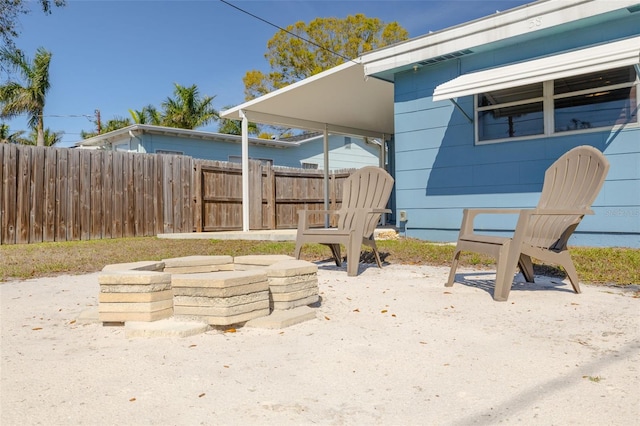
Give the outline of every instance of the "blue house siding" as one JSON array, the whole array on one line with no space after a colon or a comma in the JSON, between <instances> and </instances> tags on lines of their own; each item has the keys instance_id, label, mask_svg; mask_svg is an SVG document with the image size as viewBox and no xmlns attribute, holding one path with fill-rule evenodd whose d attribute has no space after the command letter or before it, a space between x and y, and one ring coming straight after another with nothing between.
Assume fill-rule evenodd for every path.
<instances>
[{"instance_id":1,"label":"blue house siding","mask_svg":"<svg viewBox=\"0 0 640 426\"><path fill-rule=\"evenodd\" d=\"M147 153L177 153L200 159L222 161L240 161L242 154L241 137L214 133L138 124L93 137L76 144L77 148L92 149L112 149L120 151ZM286 167L301 168L306 163L317 164L319 169L324 169L324 139L322 135L301 141L273 140L250 138L248 156L252 159L269 160L273 165ZM374 142L368 143L362 137L350 137L336 134L329 136L329 170L336 170L350 168L359 168L369 165L379 165L380 145Z\"/></svg>"},{"instance_id":2,"label":"blue house siding","mask_svg":"<svg viewBox=\"0 0 640 426\"><path fill-rule=\"evenodd\" d=\"M228 161L231 156L241 156L241 144L220 141L214 142L195 139L179 138L169 136L150 134L144 134L142 137L146 152L153 153L160 151L180 151L184 154L196 158L221 161ZM249 145L249 157L257 159L267 159L272 160L274 165L300 168L299 155L294 148L286 149Z\"/></svg>"},{"instance_id":3,"label":"blue house siding","mask_svg":"<svg viewBox=\"0 0 640 426\"><path fill-rule=\"evenodd\" d=\"M363 139L354 137L348 137L340 135L329 135L329 152L330 169L335 170L351 168L359 168L371 165L378 166L379 162L380 149L378 145L366 144ZM300 155L304 163L317 164L320 169L324 168L324 156L322 142L322 138L319 138L318 143L308 143L300 147Z\"/></svg>"},{"instance_id":4,"label":"blue house siding","mask_svg":"<svg viewBox=\"0 0 640 426\"><path fill-rule=\"evenodd\" d=\"M474 125L449 101L433 102L431 98L436 86L462 74L586 46L592 44L640 34L640 13L612 22L603 22L602 17L551 29L544 36L527 35L480 48L477 52L458 59L395 74L395 133L394 156L396 184L396 209L407 211L406 236L434 241L456 241L463 208L485 207L530 208L536 206L542 186L545 170L562 154L578 145L591 145L604 152L611 164L610 172L600 194L592 206L596 215L585 217L570 243L576 245L640 247L640 129L636 123L617 130L538 138L480 145L474 144ZM516 219L500 216L478 216L477 228L507 236L514 228ZM457 99L458 105L473 118L473 95Z\"/></svg>"}]
</instances>

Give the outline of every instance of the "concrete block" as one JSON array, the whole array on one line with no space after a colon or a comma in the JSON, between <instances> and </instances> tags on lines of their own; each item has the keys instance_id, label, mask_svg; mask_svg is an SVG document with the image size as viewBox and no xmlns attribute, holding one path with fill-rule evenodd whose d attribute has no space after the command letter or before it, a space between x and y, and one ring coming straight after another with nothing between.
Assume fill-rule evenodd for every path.
<instances>
[{"instance_id":1,"label":"concrete block","mask_svg":"<svg viewBox=\"0 0 640 426\"><path fill-rule=\"evenodd\" d=\"M292 309L284 310L279 310L273 311L270 315L257 318L250 320L245 323L245 327L261 328L268 329L279 329L291 326L309 320L316 319L316 311L308 306L301 306Z\"/></svg>"},{"instance_id":2,"label":"concrete block","mask_svg":"<svg viewBox=\"0 0 640 426\"><path fill-rule=\"evenodd\" d=\"M173 299L162 300L153 302L135 303L99 303L99 313L119 313L142 312L154 312L173 308Z\"/></svg>"},{"instance_id":3,"label":"concrete block","mask_svg":"<svg viewBox=\"0 0 640 426\"><path fill-rule=\"evenodd\" d=\"M318 288L318 282L317 277L313 277L304 281L291 280L287 277L287 284L282 284L276 283L274 279L269 279L269 287L271 292L275 293L279 293L297 291L308 288Z\"/></svg>"},{"instance_id":4,"label":"concrete block","mask_svg":"<svg viewBox=\"0 0 640 426\"><path fill-rule=\"evenodd\" d=\"M298 291L293 292L281 293L271 293L272 301L277 302L286 302L293 301L306 298L314 295L318 296L318 288L317 287L313 288L309 288Z\"/></svg>"},{"instance_id":5,"label":"concrete block","mask_svg":"<svg viewBox=\"0 0 640 426\"><path fill-rule=\"evenodd\" d=\"M269 298L241 305L218 307L206 306L196 306L174 305L174 315L179 316L188 316L202 318L213 316L218 317L226 316L231 317L258 310L269 309Z\"/></svg>"},{"instance_id":6,"label":"concrete block","mask_svg":"<svg viewBox=\"0 0 640 426\"><path fill-rule=\"evenodd\" d=\"M261 309L236 315L228 316L204 316L190 317L196 320L202 320L213 326L227 326L231 325L240 324L252 319L261 317L269 315L270 311L269 307L264 309ZM191 318L188 316L182 316L182 318L187 319Z\"/></svg>"},{"instance_id":7,"label":"concrete block","mask_svg":"<svg viewBox=\"0 0 640 426\"><path fill-rule=\"evenodd\" d=\"M171 275L162 272L148 271L124 270L119 270L117 271L104 271L99 274L98 281L100 285L142 285L165 284L171 284Z\"/></svg>"},{"instance_id":8,"label":"concrete block","mask_svg":"<svg viewBox=\"0 0 640 426\"><path fill-rule=\"evenodd\" d=\"M174 297L181 296L204 297L215 297L220 298L229 297L269 290L269 281L263 281L259 282L230 287L216 288L188 287L173 287L173 293Z\"/></svg>"},{"instance_id":9,"label":"concrete block","mask_svg":"<svg viewBox=\"0 0 640 426\"><path fill-rule=\"evenodd\" d=\"M173 313L173 309L169 308L164 310L152 312L99 312L99 320L104 323L115 322L140 321L155 321L171 317Z\"/></svg>"},{"instance_id":10,"label":"concrete block","mask_svg":"<svg viewBox=\"0 0 640 426\"><path fill-rule=\"evenodd\" d=\"M281 261L294 259L293 257L286 255L248 255L244 256L236 256L234 259L235 270L245 270L262 269L273 264Z\"/></svg>"},{"instance_id":11,"label":"concrete block","mask_svg":"<svg viewBox=\"0 0 640 426\"><path fill-rule=\"evenodd\" d=\"M173 318L169 318L153 322L149 322L129 321L125 323L125 336L128 338L135 338L139 337L143 338L158 337L188 337L206 332L209 328L208 324L201 322L182 322L178 321Z\"/></svg>"},{"instance_id":12,"label":"concrete block","mask_svg":"<svg viewBox=\"0 0 640 426\"><path fill-rule=\"evenodd\" d=\"M318 269L317 265L303 260L291 259L293 260L285 260L272 264L266 268L268 277L288 277L311 274L317 274Z\"/></svg>"},{"instance_id":13,"label":"concrete block","mask_svg":"<svg viewBox=\"0 0 640 426\"><path fill-rule=\"evenodd\" d=\"M151 261L137 261L139 262L134 262L114 264L110 264L105 266L102 271L108 272L124 270L150 271L163 272L164 266L165 266L163 262Z\"/></svg>"},{"instance_id":14,"label":"concrete block","mask_svg":"<svg viewBox=\"0 0 640 426\"><path fill-rule=\"evenodd\" d=\"M172 274L181 274L202 273L222 271L231 271L236 270L233 263L228 264L220 265L207 265L193 266L171 267L165 267L164 272Z\"/></svg>"},{"instance_id":15,"label":"concrete block","mask_svg":"<svg viewBox=\"0 0 640 426\"><path fill-rule=\"evenodd\" d=\"M176 258L164 259L165 269L169 268L188 267L193 267L209 265L218 265L233 264L233 257L225 255L218 256L212 255L197 255L195 256L189 256Z\"/></svg>"},{"instance_id":16,"label":"concrete block","mask_svg":"<svg viewBox=\"0 0 640 426\"><path fill-rule=\"evenodd\" d=\"M211 307L231 307L239 305L244 305L250 303L257 302L269 299L269 291L260 291L262 292L257 292L222 298L214 297L215 298L205 297L179 296L174 296L174 304L177 306L196 306L200 307L204 306Z\"/></svg>"},{"instance_id":17,"label":"concrete block","mask_svg":"<svg viewBox=\"0 0 640 426\"><path fill-rule=\"evenodd\" d=\"M250 284L258 282L267 282L268 287L267 277L265 271L225 271L221 272L216 272L196 274L178 274L172 276L172 283L173 288L184 287L195 288L193 287L208 288L225 288Z\"/></svg>"},{"instance_id":18,"label":"concrete block","mask_svg":"<svg viewBox=\"0 0 640 426\"><path fill-rule=\"evenodd\" d=\"M149 302L154 302L162 300L171 300L173 297L173 292L170 290L164 290L155 292L135 293L122 292L114 293L99 293L98 299L100 303L126 303Z\"/></svg>"},{"instance_id":19,"label":"concrete block","mask_svg":"<svg viewBox=\"0 0 640 426\"><path fill-rule=\"evenodd\" d=\"M271 303L271 307L274 311L281 310L287 310L316 303L319 299L319 295L313 295L306 298L292 301L287 301L275 302L275 301Z\"/></svg>"}]
</instances>

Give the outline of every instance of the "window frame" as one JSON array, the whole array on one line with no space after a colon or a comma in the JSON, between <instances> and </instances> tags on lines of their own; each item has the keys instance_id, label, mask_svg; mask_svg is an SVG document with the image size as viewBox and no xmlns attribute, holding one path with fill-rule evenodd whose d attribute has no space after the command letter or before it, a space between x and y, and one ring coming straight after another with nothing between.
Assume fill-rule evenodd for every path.
<instances>
[{"instance_id":1,"label":"window frame","mask_svg":"<svg viewBox=\"0 0 640 426\"><path fill-rule=\"evenodd\" d=\"M636 70L636 76L635 81L587 89L554 95L554 80L549 80L542 82L543 88L543 96L491 106L478 107L479 98L485 92L473 94L474 118L474 145L482 145L507 142L532 140L544 138L568 136L576 134L599 132L608 129L612 131L616 131L624 127L640 128L640 73ZM635 87L636 107L636 122L631 122L584 129L569 130L559 132L555 130L555 99L569 98L604 90L612 90ZM543 105L543 132L539 134L515 137L509 137L487 140L480 140L479 126L480 124L479 113L489 110L516 105L523 105L541 101ZM617 68L613 68L602 72L606 72Z\"/></svg>"}]
</instances>

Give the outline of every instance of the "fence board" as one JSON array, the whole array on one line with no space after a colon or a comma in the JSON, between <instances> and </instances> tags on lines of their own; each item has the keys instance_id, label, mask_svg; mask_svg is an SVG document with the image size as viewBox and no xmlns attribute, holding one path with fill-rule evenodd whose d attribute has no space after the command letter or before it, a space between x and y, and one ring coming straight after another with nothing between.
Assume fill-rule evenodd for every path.
<instances>
[{"instance_id":1,"label":"fence board","mask_svg":"<svg viewBox=\"0 0 640 426\"><path fill-rule=\"evenodd\" d=\"M56 231L55 227L56 191L56 175L57 159L58 149L43 149L44 155L44 190L43 207L44 211L42 233L42 241L47 242L55 241Z\"/></svg>"},{"instance_id":2,"label":"fence board","mask_svg":"<svg viewBox=\"0 0 640 426\"><path fill-rule=\"evenodd\" d=\"M4 144L3 167L3 200L2 235L2 244L16 244L16 219L17 209L16 205L17 199L17 147L13 145Z\"/></svg>"},{"instance_id":3,"label":"fence board","mask_svg":"<svg viewBox=\"0 0 640 426\"><path fill-rule=\"evenodd\" d=\"M17 189L16 222L16 243L28 243L29 239L30 197L31 169L31 161L32 152L31 147L28 147L18 154Z\"/></svg>"},{"instance_id":4,"label":"fence board","mask_svg":"<svg viewBox=\"0 0 640 426\"><path fill-rule=\"evenodd\" d=\"M31 169L29 186L31 191L30 194L31 197L30 201L29 228L28 232L29 236L29 242L41 242L43 235L44 205L44 167L43 167L46 147L33 147L30 162L30 169Z\"/></svg>"},{"instance_id":5,"label":"fence board","mask_svg":"<svg viewBox=\"0 0 640 426\"><path fill-rule=\"evenodd\" d=\"M103 232L103 215L105 208L103 205L102 198L103 188L102 190L103 157L99 151L89 151L89 157L90 175L89 180L90 184L88 189L90 198L89 211L89 235L90 239L98 239L102 238Z\"/></svg>"},{"instance_id":6,"label":"fence board","mask_svg":"<svg viewBox=\"0 0 640 426\"><path fill-rule=\"evenodd\" d=\"M113 201L113 152L109 151L105 151L101 156L102 165L101 194L103 210L102 214L101 233L103 238L113 238L113 208L114 210Z\"/></svg>"},{"instance_id":7,"label":"fence board","mask_svg":"<svg viewBox=\"0 0 640 426\"><path fill-rule=\"evenodd\" d=\"M60 150L57 157L56 176L57 183L56 190L56 198L55 241L67 241L68 217L68 162L69 150Z\"/></svg>"}]
</instances>

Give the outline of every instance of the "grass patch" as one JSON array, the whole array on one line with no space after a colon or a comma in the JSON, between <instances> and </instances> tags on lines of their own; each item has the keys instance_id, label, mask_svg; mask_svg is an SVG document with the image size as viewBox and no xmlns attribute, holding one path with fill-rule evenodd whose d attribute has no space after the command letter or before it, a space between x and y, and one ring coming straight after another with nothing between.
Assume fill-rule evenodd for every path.
<instances>
[{"instance_id":1,"label":"grass patch","mask_svg":"<svg viewBox=\"0 0 640 426\"><path fill-rule=\"evenodd\" d=\"M161 239L154 237L64 242L0 246L0 281L33 278L66 274L75 275L99 271L108 264L161 259L194 255L229 255L234 256L254 254L293 254L295 247L294 242L195 239L191 240ZM581 281L586 283L627 285L640 283L640 250L621 248L592 248L574 247L571 251ZM449 266L453 255L454 246L445 244L433 244L418 239L378 240L379 250L384 261L388 263L414 265ZM494 267L494 259L473 253L463 253L459 265L481 269L490 269ZM306 245L301 258L311 261L330 259L330 249L317 243ZM535 264L535 274L565 278L564 271L555 267Z\"/></svg>"}]
</instances>

